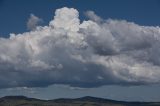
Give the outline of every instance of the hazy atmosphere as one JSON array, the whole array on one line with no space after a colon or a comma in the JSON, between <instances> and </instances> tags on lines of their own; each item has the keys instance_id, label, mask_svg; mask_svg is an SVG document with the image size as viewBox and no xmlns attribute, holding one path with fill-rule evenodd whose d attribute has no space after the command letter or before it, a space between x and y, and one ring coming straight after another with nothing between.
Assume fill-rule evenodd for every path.
<instances>
[{"instance_id":1,"label":"hazy atmosphere","mask_svg":"<svg viewBox=\"0 0 160 106\"><path fill-rule=\"evenodd\" d=\"M35 0L31 1L19 0L0 0L0 79L0 97L11 95L21 95L43 99L70 98L89 96L99 97L117 100L128 101L160 101L160 30L160 2L157 0L139 0L130 1L124 0L120 1L110 0L88 0L84 1L76 0Z\"/></svg>"}]
</instances>

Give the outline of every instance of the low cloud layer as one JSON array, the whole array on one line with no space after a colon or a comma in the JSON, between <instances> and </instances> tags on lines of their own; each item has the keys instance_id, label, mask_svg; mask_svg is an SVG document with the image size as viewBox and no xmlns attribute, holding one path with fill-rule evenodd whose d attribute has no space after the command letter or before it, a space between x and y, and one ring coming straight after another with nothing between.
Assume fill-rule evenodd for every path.
<instances>
[{"instance_id":1,"label":"low cloud layer","mask_svg":"<svg viewBox=\"0 0 160 106\"><path fill-rule=\"evenodd\" d=\"M48 26L41 27L41 26L36 27L34 31L27 32L20 34L10 34L10 38L0 38L0 88L19 87L44 87L53 84L66 84L75 87L96 87L104 85L130 85L153 84L160 83L160 27L142 26L138 25L134 23L123 20L114 20L110 19L106 20L101 18L91 11L89 11L85 14L91 19L80 23L79 17L79 13L76 9L64 7L56 10L55 15L53 20L51 20Z\"/></svg>"}]
</instances>

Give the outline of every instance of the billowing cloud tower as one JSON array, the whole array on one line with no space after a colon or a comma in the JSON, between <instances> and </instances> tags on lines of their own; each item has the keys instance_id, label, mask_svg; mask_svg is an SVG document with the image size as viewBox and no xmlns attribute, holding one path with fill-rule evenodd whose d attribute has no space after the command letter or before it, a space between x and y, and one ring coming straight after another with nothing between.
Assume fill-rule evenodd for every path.
<instances>
[{"instance_id":1,"label":"billowing cloud tower","mask_svg":"<svg viewBox=\"0 0 160 106\"><path fill-rule=\"evenodd\" d=\"M141 26L134 23L121 20L105 20L95 15L93 11L89 11L85 14L91 18L91 19L87 21L83 21L80 24L79 14L77 10L72 8L68 8L64 7L56 10L55 15L53 20L51 20L48 26L37 26L33 31L27 32L20 34L10 34L10 38L0 38L0 88L17 87L44 87L53 84L66 84L71 86L84 87L98 87L98 86L114 84L119 85L132 85L151 84L160 83L160 28L158 27Z\"/></svg>"}]
</instances>

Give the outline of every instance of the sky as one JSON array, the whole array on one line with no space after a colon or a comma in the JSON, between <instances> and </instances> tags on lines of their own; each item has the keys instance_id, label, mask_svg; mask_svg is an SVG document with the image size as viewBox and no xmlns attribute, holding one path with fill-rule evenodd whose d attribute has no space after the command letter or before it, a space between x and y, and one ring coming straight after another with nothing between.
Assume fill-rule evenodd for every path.
<instances>
[{"instance_id":1,"label":"sky","mask_svg":"<svg viewBox=\"0 0 160 106\"><path fill-rule=\"evenodd\" d=\"M86 96L92 96L125 101L160 101L160 95L159 91L160 87L160 34L160 16L159 12L160 8L160 2L157 0L136 0L132 1L126 0L119 1L113 0L88 0L84 1L76 0L35 0L31 1L21 0L0 0L0 97L8 95L23 95L43 99L51 99L68 97L71 98Z\"/></svg>"}]
</instances>

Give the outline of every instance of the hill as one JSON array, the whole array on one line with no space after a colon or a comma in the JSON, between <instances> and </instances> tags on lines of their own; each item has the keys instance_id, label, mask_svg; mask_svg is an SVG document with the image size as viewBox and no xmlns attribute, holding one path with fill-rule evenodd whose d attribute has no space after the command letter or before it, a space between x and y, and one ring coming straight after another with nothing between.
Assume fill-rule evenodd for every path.
<instances>
[{"instance_id":1,"label":"hill","mask_svg":"<svg viewBox=\"0 0 160 106\"><path fill-rule=\"evenodd\" d=\"M0 98L0 106L160 106L160 102L130 102L118 101L106 99L93 97L88 96L80 98L70 99L64 98L52 100L42 100L33 98L29 98L24 96L8 96Z\"/></svg>"}]
</instances>

